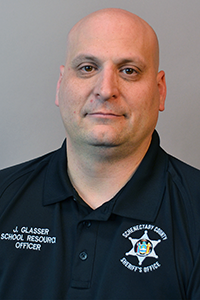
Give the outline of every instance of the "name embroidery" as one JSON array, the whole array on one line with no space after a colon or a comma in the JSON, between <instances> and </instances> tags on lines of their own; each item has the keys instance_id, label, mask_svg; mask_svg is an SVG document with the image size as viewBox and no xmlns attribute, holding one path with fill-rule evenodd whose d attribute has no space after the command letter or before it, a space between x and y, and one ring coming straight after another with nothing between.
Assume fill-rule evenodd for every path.
<instances>
[{"instance_id":1,"label":"name embroidery","mask_svg":"<svg viewBox=\"0 0 200 300\"><path fill-rule=\"evenodd\" d=\"M1 233L1 240L10 241L15 241L14 245L16 249L25 250L32 250L41 251L43 243L44 244L56 244L56 237L52 236L49 235L50 231L50 229L49 228L45 228L29 227L24 226L20 228L17 225L12 231L11 233L5 232L7 233Z\"/></svg>"}]
</instances>

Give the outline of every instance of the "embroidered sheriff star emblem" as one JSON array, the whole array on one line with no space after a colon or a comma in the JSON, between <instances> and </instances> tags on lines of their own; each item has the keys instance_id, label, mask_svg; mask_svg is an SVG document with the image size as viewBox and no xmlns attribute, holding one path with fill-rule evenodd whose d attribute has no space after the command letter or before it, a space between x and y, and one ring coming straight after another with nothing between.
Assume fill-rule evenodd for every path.
<instances>
[{"instance_id":1,"label":"embroidered sheriff star emblem","mask_svg":"<svg viewBox=\"0 0 200 300\"><path fill-rule=\"evenodd\" d=\"M130 237L129 236L129 240L131 241L133 247L130 251L126 253L126 256L130 255L138 257L139 265L142 265L142 262L148 257L158 258L158 257L155 252L155 249L154 249L157 245L157 244L161 242L161 240L160 239L156 241L155 240L151 240L148 235L148 231L146 230L141 238L137 239L134 239Z\"/></svg>"}]
</instances>

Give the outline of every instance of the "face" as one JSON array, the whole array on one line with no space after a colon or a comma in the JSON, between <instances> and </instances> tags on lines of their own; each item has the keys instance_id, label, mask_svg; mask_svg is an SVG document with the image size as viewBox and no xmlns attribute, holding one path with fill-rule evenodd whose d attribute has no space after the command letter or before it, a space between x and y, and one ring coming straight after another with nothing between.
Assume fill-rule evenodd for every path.
<instances>
[{"instance_id":1,"label":"face","mask_svg":"<svg viewBox=\"0 0 200 300\"><path fill-rule=\"evenodd\" d=\"M57 92L56 105L60 107L62 118L65 126L68 143L81 147L85 146L90 146L108 148L116 148L124 150L140 147L142 144L150 142L152 133L156 125L158 116L158 112L164 110L164 105L166 89L165 84L164 72L157 73L156 52L156 41L152 31L143 24L126 17L121 17L121 20L117 17L100 16L99 18L91 18L76 28L70 38L67 56L66 65L60 67L60 77L57 86Z\"/></svg>"}]
</instances>

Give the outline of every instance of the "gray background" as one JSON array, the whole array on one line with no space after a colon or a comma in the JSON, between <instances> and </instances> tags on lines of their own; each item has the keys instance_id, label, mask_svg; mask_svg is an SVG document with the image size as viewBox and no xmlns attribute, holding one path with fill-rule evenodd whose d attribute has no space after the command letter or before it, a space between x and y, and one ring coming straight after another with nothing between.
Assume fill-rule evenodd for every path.
<instances>
[{"instance_id":1,"label":"gray background","mask_svg":"<svg viewBox=\"0 0 200 300\"><path fill-rule=\"evenodd\" d=\"M54 104L55 92L59 71L59 66L65 62L65 49L67 32L78 20L92 11L107 7L117 7L126 9L137 14L146 20L157 32L160 41L161 59L160 68L165 70L167 78L168 93L167 95L166 110L160 114L159 122L157 128L161 137L161 144L166 151L192 165L200 168L200 120L199 116L200 106L200 31L200 0L103 0L99 1L85 0L0 0L0 93L1 97L0 114L0 168L8 166L36 157L59 147L64 139L65 135L58 108Z\"/></svg>"}]
</instances>

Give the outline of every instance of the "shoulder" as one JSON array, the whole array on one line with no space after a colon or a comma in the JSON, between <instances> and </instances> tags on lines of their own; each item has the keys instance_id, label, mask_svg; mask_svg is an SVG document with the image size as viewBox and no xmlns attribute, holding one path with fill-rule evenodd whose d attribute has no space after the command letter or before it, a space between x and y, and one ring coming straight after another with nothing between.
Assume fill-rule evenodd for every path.
<instances>
[{"instance_id":1,"label":"shoulder","mask_svg":"<svg viewBox=\"0 0 200 300\"><path fill-rule=\"evenodd\" d=\"M200 170L196 169L198 168L193 167L182 161L170 155L168 155L169 159L169 165L168 170L174 179L183 183L189 182L187 183L193 187L195 186L200 189Z\"/></svg>"},{"instance_id":2,"label":"shoulder","mask_svg":"<svg viewBox=\"0 0 200 300\"><path fill-rule=\"evenodd\" d=\"M171 193L173 189L173 187L176 187L178 191L179 195L181 195L182 203L185 203L185 207L189 208L190 204L194 212L198 217L199 219L200 211L200 170L189 165L174 157L170 155L168 155L169 159L168 168L167 173L168 171L168 183L171 187Z\"/></svg>"},{"instance_id":3,"label":"shoulder","mask_svg":"<svg viewBox=\"0 0 200 300\"><path fill-rule=\"evenodd\" d=\"M8 186L12 185L12 183L25 180L26 179L33 173L38 173L47 166L52 157L61 149L58 149L42 156L20 164L16 165L0 170L0 197L4 191Z\"/></svg>"}]
</instances>

